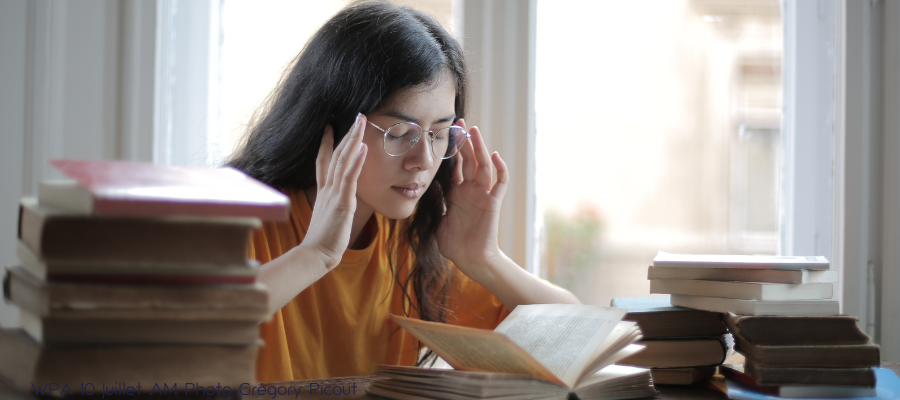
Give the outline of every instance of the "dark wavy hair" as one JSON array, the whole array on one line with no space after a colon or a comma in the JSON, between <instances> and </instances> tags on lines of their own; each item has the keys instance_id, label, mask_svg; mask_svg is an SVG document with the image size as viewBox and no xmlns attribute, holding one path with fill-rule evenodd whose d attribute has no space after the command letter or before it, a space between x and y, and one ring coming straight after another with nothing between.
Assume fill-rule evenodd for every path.
<instances>
[{"instance_id":1,"label":"dark wavy hair","mask_svg":"<svg viewBox=\"0 0 900 400\"><path fill-rule=\"evenodd\" d=\"M464 117L467 92L467 73L461 48L456 40L426 13L380 1L354 3L335 15L317 31L297 57L252 123L245 145L226 163L286 193L316 186L315 161L326 124L333 125L336 145L351 127L357 113L368 113L379 109L401 90L412 87L437 83L443 71L449 71L456 83L455 112L458 119ZM452 190L451 177L455 160L443 160L432 183L420 199L412 216L404 221L390 221L391 239L389 250L394 279L404 293L403 306L407 316L414 308L423 320L445 322L450 314L447 304L452 284L447 262L438 251L435 234L441 222L446 199ZM397 254L403 259L410 250L416 256L407 276L401 278L394 267ZM434 359L430 352L419 358L419 365ZM409 295L411 286L415 298Z\"/></svg>"}]
</instances>

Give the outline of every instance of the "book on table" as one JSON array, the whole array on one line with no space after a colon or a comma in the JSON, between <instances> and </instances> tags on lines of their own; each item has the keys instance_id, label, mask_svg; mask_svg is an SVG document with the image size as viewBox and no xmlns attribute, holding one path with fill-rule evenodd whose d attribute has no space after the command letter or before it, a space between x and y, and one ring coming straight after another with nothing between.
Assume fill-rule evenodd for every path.
<instances>
[{"instance_id":1,"label":"book on table","mask_svg":"<svg viewBox=\"0 0 900 400\"><path fill-rule=\"evenodd\" d=\"M76 393L80 393L81 385L92 383L99 396L102 384L110 385L134 386L141 385L140 393L149 393L154 390L154 384L159 384L158 391L166 382L171 389L173 384L178 382L178 392L183 393L185 388L182 384L189 382L196 386L230 386L235 392L242 383L255 382L255 366L258 343L240 345L180 344L160 345L138 344L129 345L77 346L42 346L22 330L15 328L0 328L0 378L18 390L32 393L33 387L46 387L52 383L63 389L65 384Z\"/></svg>"},{"instance_id":2,"label":"book on table","mask_svg":"<svg viewBox=\"0 0 900 400\"><path fill-rule=\"evenodd\" d=\"M660 251L653 261L653 267L663 267L723 268L758 269L788 269L811 270L826 270L830 269L830 262L823 256L779 256L757 255L699 255L667 253Z\"/></svg>"},{"instance_id":3,"label":"book on table","mask_svg":"<svg viewBox=\"0 0 900 400\"><path fill-rule=\"evenodd\" d=\"M723 322L721 313L671 306L669 296L614 297L610 304L614 307L626 308L628 311L623 319L637 322L644 338L638 343L645 345L645 350L637 355L621 360L620 364L627 363L651 368L654 384L666 384L687 385L709 378L715 374L717 364L725 357L725 349L721 338L727 331Z\"/></svg>"},{"instance_id":4,"label":"book on table","mask_svg":"<svg viewBox=\"0 0 900 400\"><path fill-rule=\"evenodd\" d=\"M875 372L873 368L842 368L808 367L770 367L758 365L748 358L744 363L744 370L747 375L753 377L754 381L761 385L772 386L795 385L824 385L847 386L874 387L876 383Z\"/></svg>"},{"instance_id":5,"label":"book on table","mask_svg":"<svg viewBox=\"0 0 900 400\"><path fill-rule=\"evenodd\" d=\"M284 194L232 168L210 168L162 165L149 163L103 160L52 160L51 164L71 179L66 181L46 181L39 184L38 195L41 204L62 210L90 215L160 217L158 216L249 217L267 220L283 221L288 218L289 200Z\"/></svg>"},{"instance_id":6,"label":"book on table","mask_svg":"<svg viewBox=\"0 0 900 400\"><path fill-rule=\"evenodd\" d=\"M830 299L833 294L833 285L829 283L791 284L751 282L711 281L703 280L664 279L650 280L650 293L664 294L698 295L712 297L754 300L803 300Z\"/></svg>"},{"instance_id":7,"label":"book on table","mask_svg":"<svg viewBox=\"0 0 900 400\"><path fill-rule=\"evenodd\" d=\"M258 324L268 316L268 290L260 283L236 285L199 285L189 288L173 285L144 285L65 283L46 282L34 277L21 267L10 267L5 278L5 297L20 308L20 322L24 330L37 341L46 345L72 344L149 343L181 343L242 344L255 343L258 336Z\"/></svg>"},{"instance_id":8,"label":"book on table","mask_svg":"<svg viewBox=\"0 0 900 400\"><path fill-rule=\"evenodd\" d=\"M690 385L707 380L716 374L718 366L714 365L710 366L690 367L662 368L651 368L651 375L655 385Z\"/></svg>"},{"instance_id":9,"label":"book on table","mask_svg":"<svg viewBox=\"0 0 900 400\"><path fill-rule=\"evenodd\" d=\"M705 311L671 305L670 296L648 296L646 297L620 297L612 299L610 305L617 308L623 308L628 310L622 320L635 321L640 329L644 340L671 337L698 336L715 336L724 334L728 331L722 320L722 313Z\"/></svg>"},{"instance_id":10,"label":"book on table","mask_svg":"<svg viewBox=\"0 0 900 400\"><path fill-rule=\"evenodd\" d=\"M858 327L858 317L847 315L819 316L780 316L768 315L756 316L738 315L734 313L725 313L724 322L732 333L740 336L749 342L759 345L795 345L799 346L810 345L864 345L870 343L871 338Z\"/></svg>"},{"instance_id":11,"label":"book on table","mask_svg":"<svg viewBox=\"0 0 900 400\"><path fill-rule=\"evenodd\" d=\"M419 397L438 399L484 398L503 399L548 398L565 399L572 393L583 399L630 398L648 397L657 394L648 369L611 365L623 358L641 351L644 347L632 344L642 336L635 322L621 320L625 313L624 309L585 305L546 304L519 306L493 331L429 322L392 315L392 319L447 362L454 370L401 367L379 367L375 373L391 378L373 382L368 392L385 397L403 399Z\"/></svg>"},{"instance_id":12,"label":"book on table","mask_svg":"<svg viewBox=\"0 0 900 400\"><path fill-rule=\"evenodd\" d=\"M754 316L770 316L774 315L797 316L830 316L839 314L839 302L830 300L780 300L776 301L766 300L762 301L758 300L734 299L694 295L671 294L670 300L673 305L702 310L725 313L732 312L743 315Z\"/></svg>"},{"instance_id":13,"label":"book on table","mask_svg":"<svg viewBox=\"0 0 900 400\"><path fill-rule=\"evenodd\" d=\"M765 394L786 398L846 398L873 397L877 395L876 387L860 386L816 385L795 385L767 386L758 384L753 377L744 372L743 365L739 365L723 364L720 368L720 373L726 378L745 386L749 389ZM737 389L732 385L728 386L729 390Z\"/></svg>"},{"instance_id":14,"label":"book on table","mask_svg":"<svg viewBox=\"0 0 900 400\"><path fill-rule=\"evenodd\" d=\"M95 261L73 261L62 259L44 260L33 252L21 239L17 244L16 251L21 266L38 279L49 282L119 283L124 284L155 284L178 285L217 284L251 284L256 282L258 262L254 260L245 260L238 264L164 262L149 262L137 260L105 262Z\"/></svg>"},{"instance_id":15,"label":"book on table","mask_svg":"<svg viewBox=\"0 0 900 400\"><path fill-rule=\"evenodd\" d=\"M678 279L701 280L730 281L757 282L797 284L820 283L836 283L838 279L838 271L830 270L793 270L726 268L700 267L660 266L649 266L648 271L648 279Z\"/></svg>"},{"instance_id":16,"label":"book on table","mask_svg":"<svg viewBox=\"0 0 900 400\"><path fill-rule=\"evenodd\" d=\"M646 347L643 351L620 360L618 363L653 368L663 368L706 366L722 364L727 353L727 347L723 335L712 337L684 337L648 340L642 340L636 343Z\"/></svg>"},{"instance_id":17,"label":"book on table","mask_svg":"<svg viewBox=\"0 0 900 400\"><path fill-rule=\"evenodd\" d=\"M57 262L104 264L167 264L206 264L237 265L246 264L250 236L253 230L261 226L259 220L254 218L208 217L175 217L141 218L99 217L62 211L39 205L34 198L26 198L21 201L18 238L40 259L47 262Z\"/></svg>"}]
</instances>

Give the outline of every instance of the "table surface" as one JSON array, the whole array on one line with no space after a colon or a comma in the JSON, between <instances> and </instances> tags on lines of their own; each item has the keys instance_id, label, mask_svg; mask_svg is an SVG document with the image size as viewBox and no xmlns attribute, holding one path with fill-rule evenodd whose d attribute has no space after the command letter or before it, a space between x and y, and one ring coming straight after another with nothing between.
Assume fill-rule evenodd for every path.
<instances>
[{"instance_id":1,"label":"table surface","mask_svg":"<svg viewBox=\"0 0 900 400\"><path fill-rule=\"evenodd\" d=\"M293 387L302 386L303 390L297 398L310 399L335 399L340 398L384 400L378 397L366 395L364 391L374 379L381 379L368 376L351 377L273 382L264 383L265 386L289 386ZM668 400L720 400L727 399L726 395L720 392L709 389L701 385L686 386L666 385L657 385L660 394L653 399ZM340 387L345 391L351 391L352 386L356 385L355 393L347 396L341 395L310 394L309 384L318 384L320 388L327 385ZM883 367L891 370L900 375L900 362L883 362ZM257 400L272 399L271 395L262 395L256 396L252 395L243 397L248 400ZM279 396L275 398L287 398Z\"/></svg>"}]
</instances>

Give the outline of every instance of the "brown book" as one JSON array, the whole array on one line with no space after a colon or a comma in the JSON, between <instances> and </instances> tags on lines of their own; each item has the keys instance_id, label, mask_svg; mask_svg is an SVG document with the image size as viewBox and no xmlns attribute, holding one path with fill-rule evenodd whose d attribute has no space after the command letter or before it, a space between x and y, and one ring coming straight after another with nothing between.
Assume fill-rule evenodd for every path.
<instances>
[{"instance_id":1,"label":"brown book","mask_svg":"<svg viewBox=\"0 0 900 400\"><path fill-rule=\"evenodd\" d=\"M611 306L628 310L623 320L636 321L645 339L692 336L712 336L724 334L727 330L723 322L721 313L671 306L669 296L650 296L648 297L625 297L612 299Z\"/></svg>"},{"instance_id":2,"label":"brown book","mask_svg":"<svg viewBox=\"0 0 900 400\"><path fill-rule=\"evenodd\" d=\"M880 348L877 344L857 345L803 346L776 346L754 345L738 341L735 349L747 358L762 366L783 367L833 367L837 368L852 367L876 367L880 365Z\"/></svg>"},{"instance_id":3,"label":"brown book","mask_svg":"<svg viewBox=\"0 0 900 400\"><path fill-rule=\"evenodd\" d=\"M197 285L151 285L48 282L34 276L22 267L7 268L7 284L6 297L24 310L41 317L57 317L67 319L104 320L127 320L148 321L159 320L248 321L258 323L268 317L268 291L262 283L244 284Z\"/></svg>"},{"instance_id":4,"label":"brown book","mask_svg":"<svg viewBox=\"0 0 900 400\"><path fill-rule=\"evenodd\" d=\"M879 346L871 343L859 345L759 345L749 342L739 333L733 333L736 350L759 366L780 367L835 367L840 368L863 367L878 367L881 363Z\"/></svg>"},{"instance_id":5,"label":"brown book","mask_svg":"<svg viewBox=\"0 0 900 400\"><path fill-rule=\"evenodd\" d=\"M216 284L250 284L256 282L258 260L246 260L240 264L229 265L225 264L175 263L149 263L133 261L107 263L58 260L47 261L40 258L20 240L17 245L17 255L22 267L41 280L51 282L105 283L126 284L156 284L179 285Z\"/></svg>"},{"instance_id":6,"label":"brown book","mask_svg":"<svg viewBox=\"0 0 900 400\"><path fill-rule=\"evenodd\" d=\"M63 212L38 205L35 199L26 199L21 200L18 236L34 253L47 262L60 261L92 263L129 263L133 264L178 263L216 264L233 265L246 263L251 231L260 226L259 220L251 218L210 218L188 217L132 218L102 217Z\"/></svg>"},{"instance_id":7,"label":"brown book","mask_svg":"<svg viewBox=\"0 0 900 400\"><path fill-rule=\"evenodd\" d=\"M0 376L18 390L30 392L33 387L45 387L53 382L61 389L65 384L74 391L91 382L99 393L102 385L141 386L140 393L149 393L154 390L153 384L158 382L160 390L164 383L178 384L178 391L184 390L184 383L207 386L229 386L234 392L243 383L255 383L255 367L257 344L237 346L221 345L119 345L97 346L42 346L27 335L23 330L2 328L0 332Z\"/></svg>"},{"instance_id":8,"label":"brown book","mask_svg":"<svg viewBox=\"0 0 900 400\"><path fill-rule=\"evenodd\" d=\"M747 359L744 364L744 370L746 374L751 376L757 384L768 386L797 385L818 385L874 387L876 383L875 370L871 368L827 368L771 367L760 366Z\"/></svg>"},{"instance_id":9,"label":"brown book","mask_svg":"<svg viewBox=\"0 0 900 400\"><path fill-rule=\"evenodd\" d=\"M717 366L704 366L702 367L672 368L652 368L650 369L654 384L687 385L693 384L711 378L717 371Z\"/></svg>"},{"instance_id":10,"label":"brown book","mask_svg":"<svg viewBox=\"0 0 900 400\"><path fill-rule=\"evenodd\" d=\"M858 318L854 316L843 315L810 317L804 316L739 316L729 312L724 319L726 324L731 332L739 334L748 342L759 345L862 345L870 342L870 337L860 330L857 324Z\"/></svg>"},{"instance_id":11,"label":"brown book","mask_svg":"<svg viewBox=\"0 0 900 400\"><path fill-rule=\"evenodd\" d=\"M655 368L664 368L706 366L721 364L724 360L727 348L722 335L715 337L673 338L640 341L636 343L646 347L643 351L622 359L618 364L624 364Z\"/></svg>"}]
</instances>

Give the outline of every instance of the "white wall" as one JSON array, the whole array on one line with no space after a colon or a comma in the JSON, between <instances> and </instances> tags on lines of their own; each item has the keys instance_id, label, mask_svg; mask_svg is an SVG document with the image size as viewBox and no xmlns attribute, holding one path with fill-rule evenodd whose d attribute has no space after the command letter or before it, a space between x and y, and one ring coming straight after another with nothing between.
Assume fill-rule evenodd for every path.
<instances>
[{"instance_id":1,"label":"white wall","mask_svg":"<svg viewBox=\"0 0 900 400\"><path fill-rule=\"evenodd\" d=\"M7 0L0 3L0 72L0 130L2 137L0 148L0 254L0 263L7 265L15 263L17 207L19 197L33 195L38 181L58 175L48 167L47 160L58 158L151 160L154 43L156 6L153 0L121 2L110 0L86 0L75 3L56 0ZM6 326L17 323L17 312L4 303L0 307L0 324Z\"/></svg>"}]
</instances>

